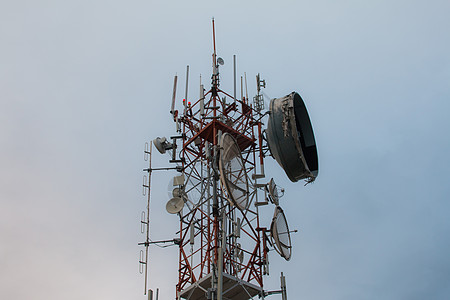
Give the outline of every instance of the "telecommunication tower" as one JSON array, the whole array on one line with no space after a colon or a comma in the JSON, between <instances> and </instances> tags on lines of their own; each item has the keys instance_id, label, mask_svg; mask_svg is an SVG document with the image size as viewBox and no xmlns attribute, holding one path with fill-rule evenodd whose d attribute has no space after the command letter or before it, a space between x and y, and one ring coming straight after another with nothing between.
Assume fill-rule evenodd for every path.
<instances>
[{"instance_id":1,"label":"telecommunication tower","mask_svg":"<svg viewBox=\"0 0 450 300\"><path fill-rule=\"evenodd\" d=\"M143 183L144 193L147 197L147 211L142 213L141 231L146 234L146 241L138 244L145 247L140 258L141 273L145 274L145 293L147 293L147 270L149 246L155 243L175 243L179 247L178 268L178 282L176 286L176 299L196 300L201 299L223 300L227 299L240 300L266 297L273 294L280 294L283 300L287 299L285 279L282 273L280 290L272 291L265 290L263 277L269 274L268 252L272 248L288 261L291 257L291 239L286 217L278 201L285 191L277 186L273 178L267 181L264 169L264 159L271 155L284 170L289 179L294 182L304 179L308 183L314 181L318 174L318 158L312 126L304 102L298 93L294 92L284 97L270 100L269 110L265 109L262 90L267 83L256 75L257 95L249 100L246 85L246 76L241 78L241 96L236 96L236 56L233 57L234 83L234 94L229 94L220 88L219 71L225 61L216 54L214 18L212 22L213 40L212 71L210 88L206 90L204 85L200 83L198 99L192 102L187 100L189 65L186 72L186 92L181 109L176 108L177 75L175 76L170 114L176 125L176 133L168 139L159 137L145 145L145 158L149 163ZM171 181L171 198L166 205L167 212L179 216L179 229L177 238L161 241L151 241L149 237L151 176L153 171L172 169L179 172ZM171 167L153 168L151 162L153 145L161 154L169 152ZM270 227L260 223L260 210L273 204L274 213Z\"/></svg>"}]
</instances>

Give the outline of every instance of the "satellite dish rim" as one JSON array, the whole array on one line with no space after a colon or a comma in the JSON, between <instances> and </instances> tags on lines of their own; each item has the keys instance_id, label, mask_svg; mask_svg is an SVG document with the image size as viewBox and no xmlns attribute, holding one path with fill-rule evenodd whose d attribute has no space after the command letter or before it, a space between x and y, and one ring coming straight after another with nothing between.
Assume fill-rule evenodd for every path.
<instances>
[{"instance_id":1,"label":"satellite dish rim","mask_svg":"<svg viewBox=\"0 0 450 300\"><path fill-rule=\"evenodd\" d=\"M276 206L277 205L279 204L279 196L277 190L276 191L277 186L273 178L272 177L268 184L268 189L269 195Z\"/></svg>"},{"instance_id":2,"label":"satellite dish rim","mask_svg":"<svg viewBox=\"0 0 450 300\"><path fill-rule=\"evenodd\" d=\"M297 92L293 92L283 97L272 99L269 106L270 114L265 131L267 139L267 144L272 156L279 164L283 169L288 177L292 182L296 182L302 179L306 179L310 182L314 181L318 174L318 164L317 145L315 139L311 121L305 104L301 96ZM287 122L288 126L283 125Z\"/></svg>"}]
</instances>

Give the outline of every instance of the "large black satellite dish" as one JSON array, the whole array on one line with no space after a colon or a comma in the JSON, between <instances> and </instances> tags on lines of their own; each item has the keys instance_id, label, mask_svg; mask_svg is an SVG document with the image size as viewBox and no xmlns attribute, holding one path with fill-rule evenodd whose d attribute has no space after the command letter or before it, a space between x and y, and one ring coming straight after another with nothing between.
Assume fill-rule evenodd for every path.
<instances>
[{"instance_id":1,"label":"large black satellite dish","mask_svg":"<svg viewBox=\"0 0 450 300\"><path fill-rule=\"evenodd\" d=\"M298 93L294 92L284 97L270 100L270 112L267 129L266 129L268 144L273 157L285 171L288 177L292 182L296 182L302 179L307 179L309 182L314 181L318 174L318 158L316 145L313 131L310 119L305 105L302 99Z\"/></svg>"}]
</instances>

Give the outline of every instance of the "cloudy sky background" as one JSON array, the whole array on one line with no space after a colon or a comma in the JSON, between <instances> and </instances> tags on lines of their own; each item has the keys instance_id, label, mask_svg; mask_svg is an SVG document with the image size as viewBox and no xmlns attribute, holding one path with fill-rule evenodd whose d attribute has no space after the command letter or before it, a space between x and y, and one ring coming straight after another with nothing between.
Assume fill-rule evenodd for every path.
<instances>
[{"instance_id":1,"label":"cloudy sky background","mask_svg":"<svg viewBox=\"0 0 450 300\"><path fill-rule=\"evenodd\" d=\"M296 90L304 97L314 127L319 154L319 178L311 185L290 182L274 161L268 162L267 173L287 190L281 202L291 227L300 230L293 237L293 259L288 262L271 253L271 276L266 279L266 289L278 289L280 270L286 274L289 299L448 299L450 295L449 153L450 65L450 1L332 1L328 0L310 1L33 1L0 1L0 299L143 299L143 277L138 273L139 243L143 238L139 230L140 213L146 206L141 191L144 141L173 133L173 126L168 115L174 74L179 74L179 95L183 95L186 64L191 65L190 97L197 97L199 74L209 83L211 54L211 17L216 19L218 55L226 60L222 72L222 87L232 93L232 55L237 54L238 74L248 73L250 96L255 94L254 77L259 71L267 83L266 94L275 99ZM177 253L175 248L160 249L153 246L150 256L150 288L160 288L160 299L173 299L177 273ZM152 235L154 239L172 238L177 227L177 218L165 213L166 189L170 173L160 173L153 176ZM167 157L155 155L154 165L166 166Z\"/></svg>"}]
</instances>

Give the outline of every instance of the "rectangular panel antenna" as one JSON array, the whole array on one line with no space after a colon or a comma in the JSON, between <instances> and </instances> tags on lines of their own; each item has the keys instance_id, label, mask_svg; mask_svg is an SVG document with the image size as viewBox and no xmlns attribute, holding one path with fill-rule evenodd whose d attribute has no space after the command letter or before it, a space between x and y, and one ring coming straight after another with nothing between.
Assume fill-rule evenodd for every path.
<instances>
[{"instance_id":1,"label":"rectangular panel antenna","mask_svg":"<svg viewBox=\"0 0 450 300\"><path fill-rule=\"evenodd\" d=\"M177 80L177 75L175 75L174 80L173 90L172 101L171 109L170 113L174 114L175 112L175 102L176 96Z\"/></svg>"}]
</instances>

